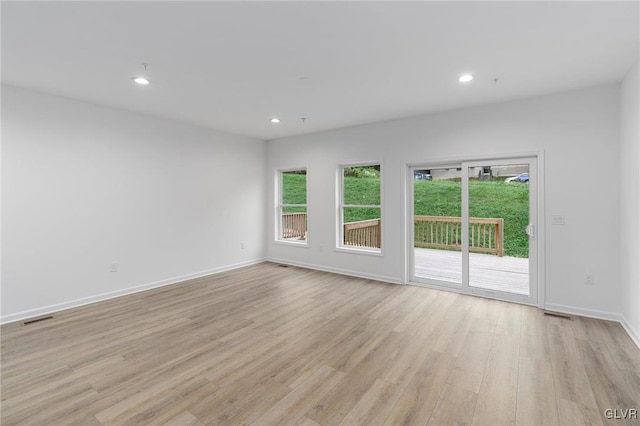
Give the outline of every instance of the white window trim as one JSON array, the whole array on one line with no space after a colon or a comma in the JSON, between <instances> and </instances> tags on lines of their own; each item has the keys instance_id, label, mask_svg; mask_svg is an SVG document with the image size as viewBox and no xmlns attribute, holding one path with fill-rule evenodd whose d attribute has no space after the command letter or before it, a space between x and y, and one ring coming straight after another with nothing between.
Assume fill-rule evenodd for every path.
<instances>
[{"instance_id":1,"label":"white window trim","mask_svg":"<svg viewBox=\"0 0 640 426\"><path fill-rule=\"evenodd\" d=\"M384 166L382 161L365 161L361 162L340 162L337 169L336 213L336 244L334 251L338 252L362 254L376 256L384 256L385 241L384 232L385 227L384 220ZM380 234L381 248L374 248L347 246L343 245L344 236L343 208L378 208L380 211ZM380 166L380 205L358 205L344 204L344 168L351 167L364 167L378 165Z\"/></svg>"},{"instance_id":2,"label":"white window trim","mask_svg":"<svg viewBox=\"0 0 640 426\"><path fill-rule=\"evenodd\" d=\"M275 228L274 243L288 246L309 247L309 187L308 182L309 170L308 166L302 166L298 167L279 168L275 170ZM307 221L307 234L304 240L286 240L282 238L282 211L284 207L303 207L306 209ZM283 173L303 170L306 172L307 179L306 186L306 204L282 204L283 188L282 189L283 181L282 177Z\"/></svg>"}]
</instances>

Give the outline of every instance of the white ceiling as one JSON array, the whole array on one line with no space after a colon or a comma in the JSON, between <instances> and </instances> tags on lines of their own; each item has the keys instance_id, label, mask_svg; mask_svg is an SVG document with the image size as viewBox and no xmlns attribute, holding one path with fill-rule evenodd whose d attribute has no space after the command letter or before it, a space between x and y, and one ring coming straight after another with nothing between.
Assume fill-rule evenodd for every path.
<instances>
[{"instance_id":1,"label":"white ceiling","mask_svg":"<svg viewBox=\"0 0 640 426\"><path fill-rule=\"evenodd\" d=\"M121 108L194 123L238 134L268 139L495 102L620 81L639 56L639 2L158 2L2 2L2 82ZM153 81L147 88L133 85L131 76L145 74ZM456 81L462 72L472 72L477 78L465 86ZM283 121L277 125L268 122L275 115ZM150 64L145 73L142 62Z\"/></svg>"}]
</instances>

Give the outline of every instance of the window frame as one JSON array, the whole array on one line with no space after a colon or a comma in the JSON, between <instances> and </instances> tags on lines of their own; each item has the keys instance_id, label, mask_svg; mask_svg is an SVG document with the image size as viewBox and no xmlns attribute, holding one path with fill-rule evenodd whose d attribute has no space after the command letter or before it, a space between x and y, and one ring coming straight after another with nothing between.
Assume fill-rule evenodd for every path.
<instances>
[{"instance_id":1,"label":"window frame","mask_svg":"<svg viewBox=\"0 0 640 426\"><path fill-rule=\"evenodd\" d=\"M382 161L361 161L359 162L341 162L338 166L336 183L337 187L336 194L336 242L335 251L370 255L375 256L383 256L385 244L384 231L384 165ZM370 247L363 247L344 245L344 208L377 208L380 212L380 248ZM344 169L351 167L366 167L369 166L380 166L380 205L353 205L344 203Z\"/></svg>"},{"instance_id":2,"label":"window frame","mask_svg":"<svg viewBox=\"0 0 640 426\"><path fill-rule=\"evenodd\" d=\"M278 168L275 172L275 234L274 242L279 244L302 247L309 247L309 187L308 182L309 170L308 166L301 166L297 167ZM283 233L282 224L282 217L283 209L287 207L304 207L306 216L306 234L304 240L299 240L285 239L282 237ZM284 194L283 187L283 174L289 172L295 172L298 171L305 171L306 181L305 188L306 204L295 204L283 203L283 198Z\"/></svg>"}]
</instances>

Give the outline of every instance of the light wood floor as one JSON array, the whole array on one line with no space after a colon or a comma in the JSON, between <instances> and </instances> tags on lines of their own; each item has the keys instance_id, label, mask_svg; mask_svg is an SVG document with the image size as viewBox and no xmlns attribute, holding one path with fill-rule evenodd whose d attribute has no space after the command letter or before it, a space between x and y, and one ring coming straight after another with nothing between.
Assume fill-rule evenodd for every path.
<instances>
[{"instance_id":1,"label":"light wood floor","mask_svg":"<svg viewBox=\"0 0 640 426\"><path fill-rule=\"evenodd\" d=\"M604 409L640 408L640 351L617 323L583 318L568 320L545 316L536 308L411 286L401 286L266 263L242 269L62 312L53 319L25 326L15 323L2 326L2 424L66 425L71 424L298 424L302 425L329 424L466 424L493 425L522 424L605 424ZM610 424L634 424L615 419Z\"/></svg>"},{"instance_id":2,"label":"light wood floor","mask_svg":"<svg viewBox=\"0 0 640 426\"><path fill-rule=\"evenodd\" d=\"M529 260L525 258L519 258L507 256L499 257L491 254L475 253L469 253L470 281L470 286L524 295L529 295ZM415 248L415 277L462 283L462 253L458 251L453 251L419 248Z\"/></svg>"}]
</instances>

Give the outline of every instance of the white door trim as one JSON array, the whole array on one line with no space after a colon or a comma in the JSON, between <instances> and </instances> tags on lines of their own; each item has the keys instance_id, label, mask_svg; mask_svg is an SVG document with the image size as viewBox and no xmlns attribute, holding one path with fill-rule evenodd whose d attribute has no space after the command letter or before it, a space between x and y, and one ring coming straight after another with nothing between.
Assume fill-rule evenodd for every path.
<instances>
[{"instance_id":1,"label":"white door trim","mask_svg":"<svg viewBox=\"0 0 640 426\"><path fill-rule=\"evenodd\" d=\"M539 152L495 155L489 157L436 159L422 162L408 161L403 163L404 173L404 190L405 212L404 216L405 238L405 262L404 283L421 286L475 295L480 295L500 300L514 301L544 308L546 297L546 269L545 254L546 232L545 199L544 190L545 186L544 173L545 168L544 159L544 151ZM530 296L530 300L526 301L504 297L500 294L482 294L481 289L464 289L465 277L468 284L468 257L463 255L463 285L454 286L449 283L434 280L416 281L414 275L415 257L413 244L414 238L413 222L412 218L414 197L413 190L413 170L456 166L462 168L463 173L468 173L468 168L462 165L491 165L491 163L517 162L519 160L533 161L530 169L535 188L531 189L530 210L535 221L537 242L535 254L537 261L535 267L530 269L530 276L537 281L537 290ZM468 191L463 188L463 214L463 244L468 246L468 239L464 237L468 232L468 217L465 213L468 209Z\"/></svg>"}]
</instances>

